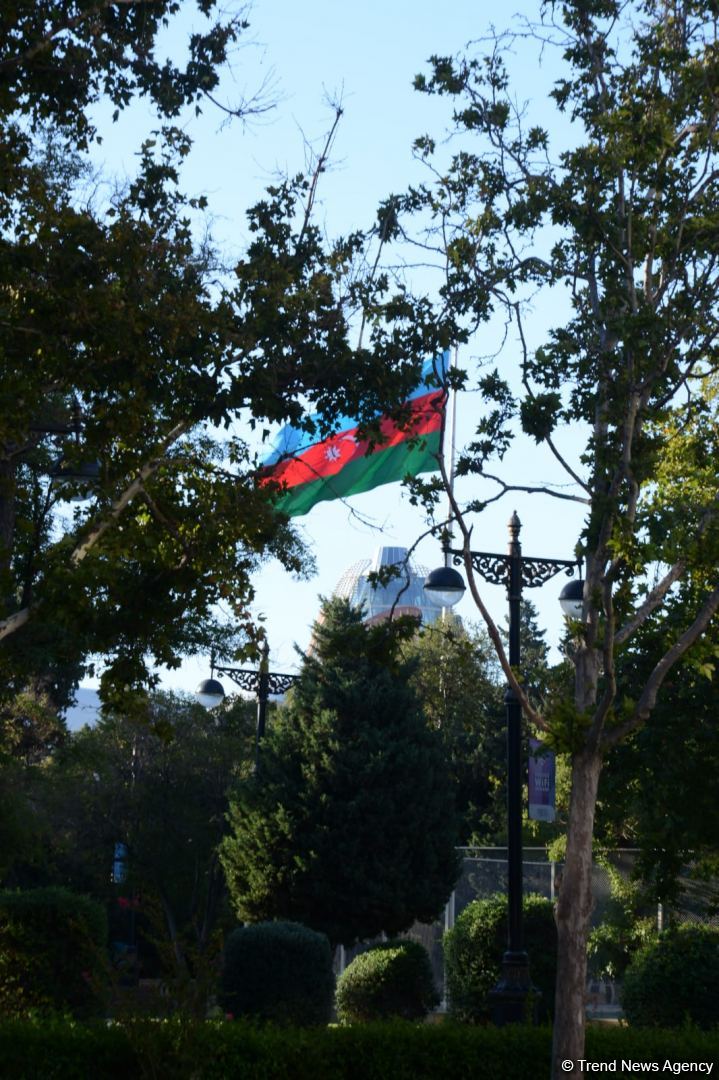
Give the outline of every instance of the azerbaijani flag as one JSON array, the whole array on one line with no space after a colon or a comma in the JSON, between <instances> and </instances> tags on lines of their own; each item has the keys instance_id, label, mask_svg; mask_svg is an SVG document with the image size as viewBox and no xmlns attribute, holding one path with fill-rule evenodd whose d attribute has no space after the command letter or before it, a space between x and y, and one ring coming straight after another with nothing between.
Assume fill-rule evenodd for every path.
<instances>
[{"instance_id":1,"label":"azerbaijani flag","mask_svg":"<svg viewBox=\"0 0 719 1080\"><path fill-rule=\"evenodd\" d=\"M441 437L443 411L447 395L441 379L449 364L449 352L425 363L420 384L407 400L410 415L401 428L387 416L381 418L380 425L383 440L370 449L368 440L359 437L357 421L346 417L341 419L342 431L320 442L311 442L311 435L289 425L282 429L274 441L272 453L263 462L264 482L271 481L283 486L275 502L276 508L289 516L305 515L318 502L340 498L367 491L379 486L436 469Z\"/></svg>"}]
</instances>

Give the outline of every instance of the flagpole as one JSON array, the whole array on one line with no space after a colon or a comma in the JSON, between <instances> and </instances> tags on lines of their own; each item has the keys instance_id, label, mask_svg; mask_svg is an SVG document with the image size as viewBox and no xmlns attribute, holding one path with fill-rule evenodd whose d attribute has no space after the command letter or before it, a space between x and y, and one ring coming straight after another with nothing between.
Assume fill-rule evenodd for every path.
<instances>
[{"instance_id":1,"label":"flagpole","mask_svg":"<svg viewBox=\"0 0 719 1080\"><path fill-rule=\"evenodd\" d=\"M457 393L456 389L451 388L449 456L449 464L448 475L449 481L448 504L448 521L451 521L452 513L452 500L454 492L454 485L456 461L456 415ZM450 359L450 370L456 369L458 360L458 346L455 346ZM448 529L448 541L447 548L451 547L451 524ZM450 557L447 551L445 557L445 565L449 567Z\"/></svg>"}]
</instances>

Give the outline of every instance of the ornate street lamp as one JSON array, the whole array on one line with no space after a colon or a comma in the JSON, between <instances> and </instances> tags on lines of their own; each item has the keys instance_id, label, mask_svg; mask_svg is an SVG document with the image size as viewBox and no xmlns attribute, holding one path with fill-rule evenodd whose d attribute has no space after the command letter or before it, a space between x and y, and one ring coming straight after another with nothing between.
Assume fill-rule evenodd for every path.
<instances>
[{"instance_id":1,"label":"ornate street lamp","mask_svg":"<svg viewBox=\"0 0 719 1080\"><path fill-rule=\"evenodd\" d=\"M512 687L508 687L505 694L507 737L507 751L508 939L499 980L491 993L494 1021L499 1025L524 1021L531 1012L530 998L536 993L530 980L528 956L524 946L522 908L522 773L521 750L521 705ZM473 570L488 582L506 586L509 604L509 664L516 670L520 663L520 607L523 587L538 587L562 571L572 575L578 566L577 561L523 557L519 540L521 524L515 511L508 524L510 538L507 554L469 552ZM429 574L424 589L436 590L435 581L444 582L443 573L458 573L447 566ZM450 549L446 552L456 566L464 565L464 550ZM462 592L455 586L454 594L458 600ZM577 604L576 588L572 595L572 603ZM576 606L571 612L575 618Z\"/></svg>"},{"instance_id":2,"label":"ornate street lamp","mask_svg":"<svg viewBox=\"0 0 719 1080\"><path fill-rule=\"evenodd\" d=\"M223 685L214 676L215 672L227 676L242 689L256 694L257 704L257 717L255 747L255 772L257 772L259 761L259 745L265 734L267 706L270 695L277 695L286 693L300 676L292 674L277 673L269 671L269 645L266 640L262 646L259 669L248 669L216 665L211 658L211 677L202 681L195 692L200 703L210 709L219 706L225 698Z\"/></svg>"},{"instance_id":3,"label":"ornate street lamp","mask_svg":"<svg viewBox=\"0 0 719 1080\"><path fill-rule=\"evenodd\" d=\"M101 466L97 460L77 460L77 454L62 453L53 463L49 473L53 486L67 495L67 500L72 502L85 501L87 489L96 486L101 478ZM82 431L82 411L78 400L74 398L71 411L71 422L66 422L62 419L52 417L35 419L29 426L30 432L45 435L59 436L74 435L76 450L80 450L80 438Z\"/></svg>"},{"instance_id":4,"label":"ornate street lamp","mask_svg":"<svg viewBox=\"0 0 719 1080\"><path fill-rule=\"evenodd\" d=\"M458 571L449 566L444 566L431 571L425 580L424 589L430 591L435 599L440 602L443 608L450 608L457 604L464 594L465 590L464 580Z\"/></svg>"},{"instance_id":5,"label":"ornate street lamp","mask_svg":"<svg viewBox=\"0 0 719 1080\"><path fill-rule=\"evenodd\" d=\"M582 617L583 606L584 582L581 579L568 582L563 588L559 597L560 604L566 617L572 619L578 619Z\"/></svg>"}]
</instances>

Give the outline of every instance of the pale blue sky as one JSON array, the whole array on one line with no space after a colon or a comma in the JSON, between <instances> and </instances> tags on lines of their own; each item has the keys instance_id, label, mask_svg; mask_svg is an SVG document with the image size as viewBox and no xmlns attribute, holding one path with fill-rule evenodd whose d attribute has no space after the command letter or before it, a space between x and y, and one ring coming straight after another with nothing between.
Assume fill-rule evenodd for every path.
<instances>
[{"instance_id":1,"label":"pale blue sky","mask_svg":"<svg viewBox=\"0 0 719 1080\"><path fill-rule=\"evenodd\" d=\"M185 188L209 196L215 238L226 253L240 253L247 239L244 212L279 171L293 173L305 165L305 138L319 145L331 119L325 98L341 96L345 111L334 146L333 166L321 184L319 215L330 236L370 225L379 201L420 178L419 166L412 161L411 141L427 130L440 139L450 115L450 103L414 93L411 82L431 53L452 53L488 33L490 24L511 25L513 11L536 16L540 4L522 0L501 8L474 0L450 0L444 3L366 0L361 4L308 0L302 5L284 0L258 0L250 12L249 44L239 50L218 94L224 100L252 92L266 76L273 80L279 104L271 114L244 129L238 123L222 126L222 117L208 106L201 117L186 120L196 145L184 173ZM339 503L322 503L297 523L318 564L318 575L309 582L296 582L276 563L268 564L257 576L255 614L265 616L275 670L291 670L296 666L293 644L306 645L320 594L330 595L344 569L383 543L410 546L425 527L421 516L408 502L397 484ZM516 508L523 523L524 553L571 558L583 517L582 507L541 497L509 496L488 509L476 525L474 543L478 549L504 551L507 519ZM135 108L113 125L104 109L97 112L104 138L98 159L110 174L132 173L134 152L152 120ZM522 46L510 62L518 100L532 99L533 117L549 123L546 93L557 70L556 57L548 55L540 67L536 45ZM504 466L517 483L564 481L553 461L523 439L510 451ZM559 639L562 624L557 599L563 577L532 593L551 643ZM205 663L189 659L180 671L162 674L165 687L191 690L207 672ZM477 398L465 393L459 401L459 438L470 436ZM489 328L460 357L460 363L487 352L497 330ZM529 328L536 346L555 312L545 309L534 314ZM417 559L431 568L441 562L437 543L425 540ZM505 603L501 588L487 587L487 598L496 617L502 619ZM471 602L465 598L459 610L464 617L474 618ZM180 35L176 30L168 40L169 50L179 49Z\"/></svg>"}]
</instances>

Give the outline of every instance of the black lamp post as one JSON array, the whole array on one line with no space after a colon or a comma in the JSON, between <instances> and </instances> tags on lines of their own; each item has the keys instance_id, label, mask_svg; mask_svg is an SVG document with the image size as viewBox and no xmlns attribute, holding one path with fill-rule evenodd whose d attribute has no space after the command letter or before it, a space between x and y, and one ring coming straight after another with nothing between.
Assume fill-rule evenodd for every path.
<instances>
[{"instance_id":1,"label":"black lamp post","mask_svg":"<svg viewBox=\"0 0 719 1080\"><path fill-rule=\"evenodd\" d=\"M97 460L77 460L77 455L64 453L54 461L49 473L52 485L69 490L68 501L84 501L86 489L97 485L101 477L101 466ZM80 403L75 399L72 404L72 418L70 423L58 418L39 418L30 422L29 431L34 434L57 436L75 435L76 451L80 449L80 439L82 431L82 414Z\"/></svg>"},{"instance_id":2,"label":"black lamp post","mask_svg":"<svg viewBox=\"0 0 719 1080\"><path fill-rule=\"evenodd\" d=\"M259 764L259 745L265 734L267 705L270 695L282 694L289 690L299 676L292 674L277 673L269 671L269 643L265 641L262 647L259 666L256 670L217 665L211 660L211 678L202 681L195 692L198 699L207 709L220 706L225 696L223 685L213 676L215 672L229 677L242 689L256 694L257 702L257 717L255 747L255 772Z\"/></svg>"},{"instance_id":3,"label":"black lamp post","mask_svg":"<svg viewBox=\"0 0 719 1080\"><path fill-rule=\"evenodd\" d=\"M521 749L521 705L513 688L508 686L505 695L507 735L508 931L508 940L499 980L491 993L494 1022L499 1025L526 1020L531 1008L529 999L534 993L530 978L528 957L524 946L522 908L522 772ZM509 545L507 554L469 552L473 570L490 583L506 585L509 604L509 664L516 670L520 663L520 611L522 588L540 586L562 571L572 574L578 565L576 561L523 557L519 540L521 524L515 511L509 522ZM449 603L456 602L464 592L464 583L457 571L447 566L430 573L424 588L443 594ZM464 550L447 549L455 566L464 565ZM574 606L571 613L576 614L577 589L571 597ZM448 574L457 575L449 581Z\"/></svg>"}]
</instances>

